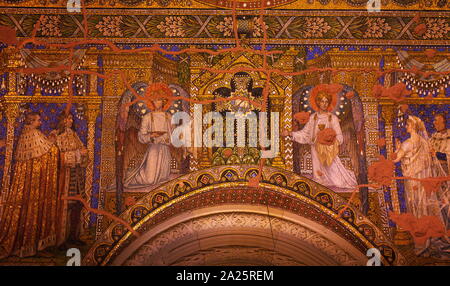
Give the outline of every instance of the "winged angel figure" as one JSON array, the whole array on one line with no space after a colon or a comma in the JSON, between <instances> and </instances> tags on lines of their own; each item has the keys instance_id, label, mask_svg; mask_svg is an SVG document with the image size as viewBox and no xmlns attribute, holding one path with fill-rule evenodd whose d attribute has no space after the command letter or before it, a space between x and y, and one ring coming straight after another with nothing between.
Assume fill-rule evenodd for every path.
<instances>
[{"instance_id":1,"label":"winged angel figure","mask_svg":"<svg viewBox=\"0 0 450 286\"><path fill-rule=\"evenodd\" d=\"M123 191L129 189L145 191L157 185L170 179L172 173L184 172L189 162L184 149L172 147L170 136L174 127L171 123L171 115L178 111L188 112L189 106L187 102L182 100L168 100L164 98L155 98L150 101L137 101L133 93L128 89L121 97L116 129L116 179L117 207L120 208L122 204L121 199ZM171 84L168 87L174 96L188 97L188 93L179 86ZM146 82L137 82L131 86L141 97L149 86Z\"/></svg>"},{"instance_id":2,"label":"winged angel figure","mask_svg":"<svg viewBox=\"0 0 450 286\"><path fill-rule=\"evenodd\" d=\"M314 180L324 185L338 190L354 188L358 184L367 184L367 168L365 160L365 142L364 119L362 104L355 91L348 86L337 84L323 84L313 87L305 87L293 95L293 112L298 124L298 131L292 133L294 141L294 156L298 158L308 150L310 145L313 162L313 176ZM367 212L367 188L360 189L363 208L363 212ZM294 160L294 170L301 174L306 170L300 170L300 164L298 160ZM343 162L348 162L345 168Z\"/></svg>"}]
</instances>

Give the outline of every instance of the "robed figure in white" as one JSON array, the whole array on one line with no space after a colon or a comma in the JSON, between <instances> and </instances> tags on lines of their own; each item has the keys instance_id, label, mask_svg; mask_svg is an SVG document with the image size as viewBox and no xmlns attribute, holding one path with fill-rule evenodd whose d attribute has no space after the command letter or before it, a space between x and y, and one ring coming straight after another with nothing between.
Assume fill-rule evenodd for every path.
<instances>
[{"instance_id":1,"label":"robed figure in white","mask_svg":"<svg viewBox=\"0 0 450 286\"><path fill-rule=\"evenodd\" d=\"M410 138L398 145L397 154L394 163L401 162L402 170L404 176L413 178L422 179L434 177L445 177L446 173L442 168L437 159L431 150L428 140L428 136L423 121L419 118L415 116L409 116L406 125L407 132L410 134ZM436 192L427 195L424 187L420 181L406 179L405 184L407 210L417 217L432 215L442 218L439 199Z\"/></svg>"},{"instance_id":2,"label":"robed figure in white","mask_svg":"<svg viewBox=\"0 0 450 286\"><path fill-rule=\"evenodd\" d=\"M142 161L138 167L131 171L125 180L124 186L127 188L140 188L157 184L168 180L171 172L170 136L172 132L171 119L170 114L162 110L164 103L162 99L157 99L153 101L155 108L155 110L146 114L142 119L141 125L137 136L140 143L148 145Z\"/></svg>"},{"instance_id":3,"label":"robed figure in white","mask_svg":"<svg viewBox=\"0 0 450 286\"><path fill-rule=\"evenodd\" d=\"M397 146L396 158L393 162L401 162L402 172L405 177L405 196L408 213L409 212L417 218L428 216L437 216L447 231L449 228L449 196L448 183L443 180L434 192L427 193L424 184L417 179L445 178L447 175L438 160L430 145L428 135L424 124L422 120L415 116L409 116L406 125L406 130L410 134L410 138L401 143L399 142ZM450 259L450 240L447 236L443 239L434 237L427 240L426 246L416 245L415 248L416 255L431 255L439 258Z\"/></svg>"},{"instance_id":4,"label":"robed figure in white","mask_svg":"<svg viewBox=\"0 0 450 286\"><path fill-rule=\"evenodd\" d=\"M327 187L350 188L354 188L357 184L356 176L353 172L345 168L338 156L339 152L339 147L343 142L343 137L338 117L330 112L328 112L331 101L331 96L325 92L321 92L314 98L319 109L316 113L312 114L303 129L283 135L291 135L293 140L301 144L307 144L311 145L311 151L313 170L313 179L317 182ZM328 128L333 129L336 135L334 142L329 145L322 144L318 142L318 132Z\"/></svg>"}]
</instances>

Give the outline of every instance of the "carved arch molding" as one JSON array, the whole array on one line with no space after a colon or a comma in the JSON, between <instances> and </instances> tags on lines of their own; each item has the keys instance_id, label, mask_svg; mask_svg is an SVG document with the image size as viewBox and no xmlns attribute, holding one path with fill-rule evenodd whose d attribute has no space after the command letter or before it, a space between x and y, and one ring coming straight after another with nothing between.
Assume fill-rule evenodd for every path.
<instances>
[{"instance_id":1,"label":"carved arch molding","mask_svg":"<svg viewBox=\"0 0 450 286\"><path fill-rule=\"evenodd\" d=\"M255 165L239 165L235 166L217 166L183 175L146 194L122 214L121 218L132 226L139 236L134 235L120 223L114 222L100 235L83 260L83 265L365 265L367 261L366 253L369 248L378 248L384 265L404 265L406 260L380 229L350 204L342 217L338 212L347 205L347 201L334 192L306 178L285 170L271 167L263 167L259 188L249 187L248 180L258 171Z\"/></svg>"},{"instance_id":2,"label":"carved arch molding","mask_svg":"<svg viewBox=\"0 0 450 286\"><path fill-rule=\"evenodd\" d=\"M279 214L268 215L267 209L244 206L230 205L203 209L193 215L182 215L169 223L161 227L161 232L153 232L149 233L128 247L113 261L112 265L260 265L364 265L367 259L363 253L341 238L329 231L310 221L306 221L300 217L283 217Z\"/></svg>"}]
</instances>

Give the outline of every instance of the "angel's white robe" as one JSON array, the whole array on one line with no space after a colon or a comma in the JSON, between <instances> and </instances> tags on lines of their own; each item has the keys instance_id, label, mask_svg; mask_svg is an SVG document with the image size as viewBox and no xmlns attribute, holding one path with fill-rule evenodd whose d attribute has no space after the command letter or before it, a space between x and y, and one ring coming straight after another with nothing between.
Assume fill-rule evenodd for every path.
<instances>
[{"instance_id":1,"label":"angel's white robe","mask_svg":"<svg viewBox=\"0 0 450 286\"><path fill-rule=\"evenodd\" d=\"M169 114L165 112L150 112L143 117L138 135L138 140L144 144L148 144L147 150L139 167L133 170L127 178L124 185L127 188L143 187L153 185L168 179L170 175L171 165L170 147L169 147L172 128L171 127L171 119ZM153 138L150 137L150 132L154 132L156 131L165 131L166 133L161 136Z\"/></svg>"},{"instance_id":2,"label":"angel's white robe","mask_svg":"<svg viewBox=\"0 0 450 286\"><path fill-rule=\"evenodd\" d=\"M292 132L293 140L302 144L307 144L311 145L311 150L313 170L313 177L315 181L325 186L332 187L332 186L340 188L353 188L358 184L354 172L346 169L343 165L339 157L336 155L328 167L321 163L316 147L316 142L320 124L324 124L325 128L332 128L336 133L336 140L340 146L343 142L343 137L337 116L331 113L314 113L311 117L303 129L299 131Z\"/></svg>"}]
</instances>

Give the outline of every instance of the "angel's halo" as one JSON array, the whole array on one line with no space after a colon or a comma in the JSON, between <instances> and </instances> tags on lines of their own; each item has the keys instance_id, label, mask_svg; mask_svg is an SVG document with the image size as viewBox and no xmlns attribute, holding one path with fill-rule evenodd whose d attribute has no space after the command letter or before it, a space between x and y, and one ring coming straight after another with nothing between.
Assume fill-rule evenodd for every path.
<instances>
[{"instance_id":1,"label":"angel's halo","mask_svg":"<svg viewBox=\"0 0 450 286\"><path fill-rule=\"evenodd\" d=\"M162 100L166 102L165 103L163 107L163 111L167 111L172 105L175 99L172 97L174 96L173 91L167 84L163 83L152 83L146 88L144 96L144 100L147 107L150 111L154 111L155 109L153 102L158 99L164 99Z\"/></svg>"},{"instance_id":2,"label":"angel's halo","mask_svg":"<svg viewBox=\"0 0 450 286\"><path fill-rule=\"evenodd\" d=\"M330 95L331 97L331 101L328 107L329 112L333 111L336 107L338 102L338 94L343 90L344 86L340 84L319 84L312 88L310 92L309 101L310 108L317 112L320 111L320 110L316 103L316 98L320 92L324 92Z\"/></svg>"}]
</instances>

